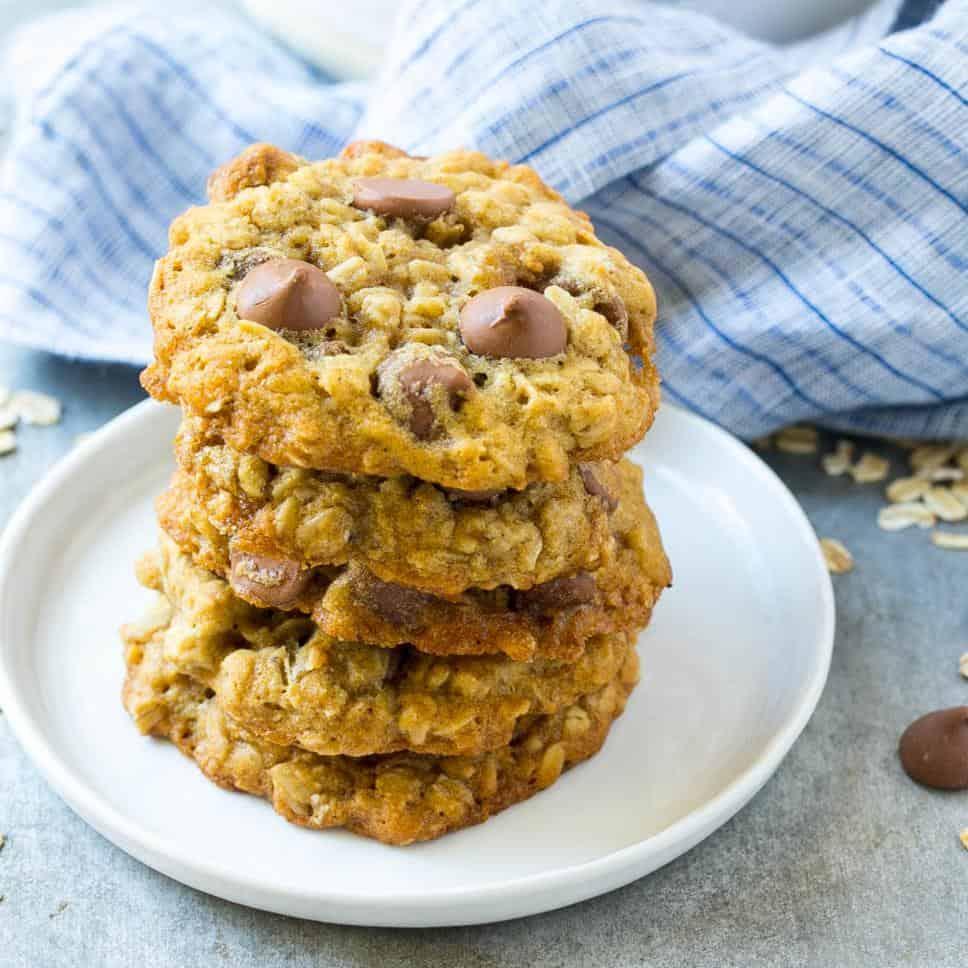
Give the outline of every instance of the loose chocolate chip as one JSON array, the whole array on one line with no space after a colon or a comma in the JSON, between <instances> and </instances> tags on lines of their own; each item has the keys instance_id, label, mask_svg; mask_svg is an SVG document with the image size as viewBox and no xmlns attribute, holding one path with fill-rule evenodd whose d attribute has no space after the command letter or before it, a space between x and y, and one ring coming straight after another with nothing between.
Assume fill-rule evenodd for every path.
<instances>
[{"instance_id":1,"label":"loose chocolate chip","mask_svg":"<svg viewBox=\"0 0 968 968\"><path fill-rule=\"evenodd\" d=\"M917 782L933 788L952 790L968 789L968 705L934 711L918 719L907 728L901 737L899 745L899 753L902 765L909 776Z\"/></svg>"},{"instance_id":2,"label":"loose chocolate chip","mask_svg":"<svg viewBox=\"0 0 968 968\"><path fill-rule=\"evenodd\" d=\"M451 208L455 201L455 194L445 186L421 180L374 177L356 179L354 184L353 205L358 208L368 210L380 215L404 218L414 217L432 219Z\"/></svg>"},{"instance_id":3,"label":"loose chocolate chip","mask_svg":"<svg viewBox=\"0 0 968 968\"><path fill-rule=\"evenodd\" d=\"M579 470L586 492L590 495L601 498L604 502L608 511L611 512L617 508L618 503L601 483L596 476L590 464L580 463Z\"/></svg>"},{"instance_id":4,"label":"loose chocolate chip","mask_svg":"<svg viewBox=\"0 0 968 968\"><path fill-rule=\"evenodd\" d=\"M580 572L570 576L556 578L517 594L518 605L534 611L544 613L590 603L597 598L597 588L594 578L586 572Z\"/></svg>"},{"instance_id":5,"label":"loose chocolate chip","mask_svg":"<svg viewBox=\"0 0 968 968\"><path fill-rule=\"evenodd\" d=\"M252 600L266 607L289 608L296 602L308 586L311 576L309 571L301 568L298 562L288 559L248 553L231 553L230 558L230 584L241 597Z\"/></svg>"},{"instance_id":6,"label":"loose chocolate chip","mask_svg":"<svg viewBox=\"0 0 968 968\"><path fill-rule=\"evenodd\" d=\"M474 490L466 490L453 488L449 488L445 490L450 500L456 503L481 504L491 504L504 492L500 489Z\"/></svg>"},{"instance_id":7,"label":"loose chocolate chip","mask_svg":"<svg viewBox=\"0 0 968 968\"><path fill-rule=\"evenodd\" d=\"M437 358L417 360L404 366L397 375L400 390L410 406L409 427L416 437L423 440L429 439L433 433L436 421L434 398L443 396L455 411L462 400L473 388L473 382L458 362Z\"/></svg>"},{"instance_id":8,"label":"loose chocolate chip","mask_svg":"<svg viewBox=\"0 0 968 968\"><path fill-rule=\"evenodd\" d=\"M460 312L459 328L464 344L475 354L499 358L545 358L564 352L567 340L567 328L563 317L555 305L541 294L522 287L502 286L484 292L470 300Z\"/></svg>"},{"instance_id":9,"label":"loose chocolate chip","mask_svg":"<svg viewBox=\"0 0 968 968\"><path fill-rule=\"evenodd\" d=\"M259 264L246 275L236 292L236 308L240 318L260 323L272 329L301 331L321 328L340 313L341 299L339 291L322 270L308 262L291 259L274 259Z\"/></svg>"},{"instance_id":10,"label":"loose chocolate chip","mask_svg":"<svg viewBox=\"0 0 968 968\"><path fill-rule=\"evenodd\" d=\"M383 581L369 574L366 579L359 588L360 597L370 608L386 621L407 628L413 628L418 624L422 611L432 600L432 596L409 587Z\"/></svg>"}]
</instances>

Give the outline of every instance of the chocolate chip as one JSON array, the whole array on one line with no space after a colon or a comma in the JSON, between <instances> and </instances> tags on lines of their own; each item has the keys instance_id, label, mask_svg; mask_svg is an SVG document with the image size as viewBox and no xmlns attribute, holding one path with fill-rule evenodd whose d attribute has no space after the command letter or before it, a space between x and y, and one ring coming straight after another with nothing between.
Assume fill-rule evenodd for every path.
<instances>
[{"instance_id":1,"label":"chocolate chip","mask_svg":"<svg viewBox=\"0 0 968 968\"><path fill-rule=\"evenodd\" d=\"M525 591L517 592L517 605L543 613L590 603L597 598L597 588L594 578L586 572L580 572L570 576L556 578Z\"/></svg>"},{"instance_id":2,"label":"chocolate chip","mask_svg":"<svg viewBox=\"0 0 968 968\"><path fill-rule=\"evenodd\" d=\"M401 391L410 406L409 427L416 437L425 441L432 436L436 421L434 400L444 398L452 409L456 410L462 400L473 388L473 383L467 374L457 362L438 358L416 360L404 366L396 376Z\"/></svg>"},{"instance_id":3,"label":"chocolate chip","mask_svg":"<svg viewBox=\"0 0 968 968\"><path fill-rule=\"evenodd\" d=\"M308 262L292 259L274 259L259 264L247 274L236 291L236 308L240 318L260 323L272 329L300 331L321 328L340 313L341 299L339 291L322 270Z\"/></svg>"},{"instance_id":4,"label":"chocolate chip","mask_svg":"<svg viewBox=\"0 0 968 968\"><path fill-rule=\"evenodd\" d=\"M358 592L362 600L383 619L393 624L412 629L418 624L422 611L432 600L432 596L409 587L382 581L371 574L359 585Z\"/></svg>"},{"instance_id":5,"label":"chocolate chip","mask_svg":"<svg viewBox=\"0 0 968 968\"><path fill-rule=\"evenodd\" d=\"M952 790L968 789L968 705L934 711L918 719L907 728L901 737L899 745L899 753L902 765L909 776L917 782L933 788Z\"/></svg>"},{"instance_id":6,"label":"chocolate chip","mask_svg":"<svg viewBox=\"0 0 968 968\"><path fill-rule=\"evenodd\" d=\"M421 180L371 177L357 179L354 184L353 205L358 208L369 210L379 215L404 218L418 217L432 219L451 208L455 201L455 194L446 186Z\"/></svg>"},{"instance_id":7,"label":"chocolate chip","mask_svg":"<svg viewBox=\"0 0 968 968\"><path fill-rule=\"evenodd\" d=\"M586 492L590 495L601 498L604 502L608 511L611 512L617 508L618 502L607 490L601 483L596 476L590 464L580 463L578 467Z\"/></svg>"},{"instance_id":8,"label":"chocolate chip","mask_svg":"<svg viewBox=\"0 0 968 968\"><path fill-rule=\"evenodd\" d=\"M456 503L479 504L491 504L504 492L500 489L474 490L466 490L453 488L449 488L445 490L449 499Z\"/></svg>"},{"instance_id":9,"label":"chocolate chip","mask_svg":"<svg viewBox=\"0 0 968 968\"><path fill-rule=\"evenodd\" d=\"M545 358L564 352L567 340L567 328L563 317L555 305L543 295L523 287L505 286L488 290L470 300L461 310L459 324L461 336L468 349L480 355L499 358Z\"/></svg>"},{"instance_id":10,"label":"chocolate chip","mask_svg":"<svg viewBox=\"0 0 968 968\"><path fill-rule=\"evenodd\" d=\"M598 302L594 305L594 311L602 314L618 332L623 340L628 337L628 329L629 319L627 310L623 301L617 295L605 300Z\"/></svg>"},{"instance_id":11,"label":"chocolate chip","mask_svg":"<svg viewBox=\"0 0 968 968\"><path fill-rule=\"evenodd\" d=\"M266 607L289 608L296 602L308 586L311 576L309 571L302 569L298 562L288 559L242 552L238 553L233 552L230 556L230 585L241 597L252 600Z\"/></svg>"}]
</instances>

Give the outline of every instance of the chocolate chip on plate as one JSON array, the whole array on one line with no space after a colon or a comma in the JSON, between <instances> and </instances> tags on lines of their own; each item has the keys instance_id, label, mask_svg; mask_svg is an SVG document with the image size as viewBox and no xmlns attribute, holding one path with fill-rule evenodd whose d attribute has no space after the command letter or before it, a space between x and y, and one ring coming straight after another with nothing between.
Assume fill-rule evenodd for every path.
<instances>
[{"instance_id":1,"label":"chocolate chip on plate","mask_svg":"<svg viewBox=\"0 0 968 968\"><path fill-rule=\"evenodd\" d=\"M240 318L260 323L272 329L301 331L321 328L340 313L341 305L340 292L323 271L309 262L285 258L265 261L255 267L246 275L236 291L236 308Z\"/></svg>"},{"instance_id":2,"label":"chocolate chip on plate","mask_svg":"<svg viewBox=\"0 0 968 968\"><path fill-rule=\"evenodd\" d=\"M579 463L579 470L586 492L590 495L601 498L604 502L608 511L611 512L617 508L618 502L608 491L598 479L590 465L585 463Z\"/></svg>"},{"instance_id":3,"label":"chocolate chip on plate","mask_svg":"<svg viewBox=\"0 0 968 968\"><path fill-rule=\"evenodd\" d=\"M291 607L307 588L310 580L310 572L301 568L298 562L288 559L249 553L234 553L230 554L230 584L241 597L254 600L265 607L284 608Z\"/></svg>"},{"instance_id":4,"label":"chocolate chip on plate","mask_svg":"<svg viewBox=\"0 0 968 968\"><path fill-rule=\"evenodd\" d=\"M539 612L548 612L590 603L597 598L597 587L593 576L584 571L573 575L556 578L518 593L518 604Z\"/></svg>"},{"instance_id":5,"label":"chocolate chip on plate","mask_svg":"<svg viewBox=\"0 0 968 968\"><path fill-rule=\"evenodd\" d=\"M494 358L547 358L563 352L567 341L567 328L563 317L555 305L544 296L532 290L515 286L503 286L485 291L472 299L461 310L459 322L460 333L464 343L473 353Z\"/></svg>"},{"instance_id":6,"label":"chocolate chip on plate","mask_svg":"<svg viewBox=\"0 0 968 968\"><path fill-rule=\"evenodd\" d=\"M358 178L354 183L353 206L368 210L380 215L403 218L414 217L432 219L451 208L455 201L455 194L446 186L421 180L378 177Z\"/></svg>"},{"instance_id":7,"label":"chocolate chip on plate","mask_svg":"<svg viewBox=\"0 0 968 968\"><path fill-rule=\"evenodd\" d=\"M417 360L406 365L399 371L397 379L402 393L411 407L409 425L414 435L420 439L427 439L432 435L436 419L433 402L437 386L442 388L441 394L453 409L458 408L460 401L475 388L472 380L457 362L439 358Z\"/></svg>"},{"instance_id":8,"label":"chocolate chip on plate","mask_svg":"<svg viewBox=\"0 0 968 968\"><path fill-rule=\"evenodd\" d=\"M912 779L921 784L938 789L951 790L968 789L968 706L958 706L929 713L913 722L902 734L899 745L899 754L903 768Z\"/></svg>"}]
</instances>

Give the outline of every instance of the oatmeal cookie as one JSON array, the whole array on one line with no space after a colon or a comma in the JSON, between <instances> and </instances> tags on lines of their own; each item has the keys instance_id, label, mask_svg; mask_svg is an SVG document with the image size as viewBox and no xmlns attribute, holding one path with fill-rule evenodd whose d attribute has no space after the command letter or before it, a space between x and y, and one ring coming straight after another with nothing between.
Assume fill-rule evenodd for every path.
<instances>
[{"instance_id":1,"label":"oatmeal cookie","mask_svg":"<svg viewBox=\"0 0 968 968\"><path fill-rule=\"evenodd\" d=\"M565 770L593 755L602 746L612 722L620 715L637 680L637 658L633 649L615 680L556 714L524 718L510 744L480 755L439 757L405 753L357 758L341 756L326 757L291 746L279 746L256 739L228 716L203 684L179 673L164 657L160 635L129 642L125 648L127 675L123 691L124 704L140 732L170 739L219 786L265 797L285 819L308 828L343 828L390 844L403 845L430 839L477 823L553 784Z\"/></svg>"},{"instance_id":2,"label":"oatmeal cookie","mask_svg":"<svg viewBox=\"0 0 968 968\"><path fill-rule=\"evenodd\" d=\"M436 755L476 755L511 743L518 722L531 715L555 713L608 684L619 672L634 641L634 632L592 637L577 662L568 664L546 660L523 664L502 656L433 657L404 646L388 648L336 641L320 631L304 615L257 608L237 598L225 582L191 563L186 555L148 555L138 569L143 580L161 594L144 619L124 627L123 636L129 647L159 637L164 657L176 671L212 688L224 713L257 738L279 745L294 745L321 754L359 756L403 750Z\"/></svg>"},{"instance_id":3,"label":"oatmeal cookie","mask_svg":"<svg viewBox=\"0 0 968 968\"><path fill-rule=\"evenodd\" d=\"M626 519L642 513L641 474L629 461L588 463L575 467L564 482L533 484L524 490L470 494L403 477L386 479L277 467L208 438L202 421L187 420L175 442L180 468L160 506L179 507L226 571L231 560L247 553L294 561L302 570L357 561L380 579L444 595L457 595L471 587L490 589L502 584L523 590L565 574L597 567L607 554L614 530L627 530Z\"/></svg>"},{"instance_id":4,"label":"oatmeal cookie","mask_svg":"<svg viewBox=\"0 0 968 968\"><path fill-rule=\"evenodd\" d=\"M224 542L213 543L210 534L197 530L189 506L169 491L158 502L159 520L166 534L161 543L162 556L184 551L199 565L230 581L236 595L255 604L311 613L320 628L335 639L387 646L409 643L421 651L440 655L504 653L521 662L541 657L574 662L591 636L645 627L662 590L670 584L671 573L654 517L642 498L626 504L626 513L612 514L613 535L597 567L560 576L525 590L503 585L490 589L469 588L457 595L445 596L382 580L356 560L343 567L302 568L298 561L264 554L228 558Z\"/></svg>"},{"instance_id":5,"label":"oatmeal cookie","mask_svg":"<svg viewBox=\"0 0 968 968\"><path fill-rule=\"evenodd\" d=\"M564 481L573 462L618 458L647 431L660 398L653 354L654 291L642 272L597 239L587 215L573 210L531 170L462 150L419 159L374 142L361 142L336 159L311 163L266 145L255 146L211 177L211 204L189 210L170 227L170 252L157 263L148 300L155 336L155 360L142 377L148 392L203 417L232 447L278 465L392 477L405 475L463 490L522 488L533 480Z\"/></svg>"}]
</instances>

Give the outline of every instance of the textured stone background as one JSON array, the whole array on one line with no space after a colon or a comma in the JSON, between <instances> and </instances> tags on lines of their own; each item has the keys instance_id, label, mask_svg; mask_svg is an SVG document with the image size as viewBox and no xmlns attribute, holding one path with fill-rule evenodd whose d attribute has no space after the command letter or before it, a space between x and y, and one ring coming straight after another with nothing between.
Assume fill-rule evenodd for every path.
<instances>
[{"instance_id":1,"label":"textured stone background","mask_svg":"<svg viewBox=\"0 0 968 968\"><path fill-rule=\"evenodd\" d=\"M0 855L0 965L12 968L231 965L237 968L397 965L508 966L752 966L964 966L968 960L968 859L957 832L968 825L968 795L930 793L906 780L893 752L899 732L914 716L931 708L968 702L968 684L957 675L957 659L968 647L968 555L934 549L923 532L886 535L875 527L880 488L826 478L810 458L771 454L768 458L801 500L819 533L842 538L858 560L854 573L835 579L839 625L831 676L817 712L775 777L744 811L700 846L650 877L583 905L524 920L479 928L395 931L320 925L252 911L191 890L139 864L93 832L54 795L27 761L0 715L0 830L8 839ZM0 346L0 384L51 391L66 403L65 420L56 429L26 428L19 431L20 452L0 460L0 526L47 467L68 450L76 433L93 429L142 397L134 369L81 365ZM42 0L29 4L0 0L0 32L18 19L68 3Z\"/></svg>"}]
</instances>

